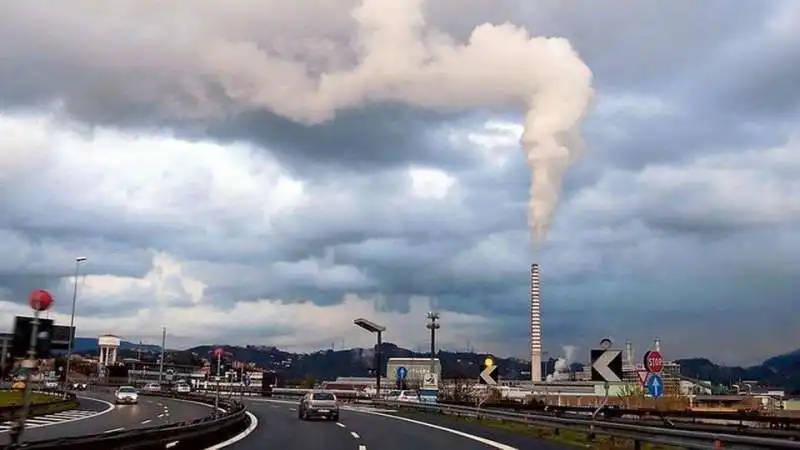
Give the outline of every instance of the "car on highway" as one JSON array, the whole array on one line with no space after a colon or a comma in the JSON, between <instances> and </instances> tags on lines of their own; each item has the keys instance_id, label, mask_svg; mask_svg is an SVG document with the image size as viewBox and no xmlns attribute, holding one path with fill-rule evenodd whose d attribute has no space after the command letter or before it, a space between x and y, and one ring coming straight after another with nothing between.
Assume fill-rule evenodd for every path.
<instances>
[{"instance_id":1,"label":"car on highway","mask_svg":"<svg viewBox=\"0 0 800 450\"><path fill-rule=\"evenodd\" d=\"M146 392L161 392L161 386L157 383L149 383L144 386L142 390Z\"/></svg>"},{"instance_id":2,"label":"car on highway","mask_svg":"<svg viewBox=\"0 0 800 450\"><path fill-rule=\"evenodd\" d=\"M57 380L52 379L48 379L44 381L42 386L44 390L56 390L59 388L59 384Z\"/></svg>"},{"instance_id":3,"label":"car on highway","mask_svg":"<svg viewBox=\"0 0 800 450\"><path fill-rule=\"evenodd\" d=\"M177 393L190 393L191 389L189 385L185 383L179 383L175 385L174 390Z\"/></svg>"},{"instance_id":4,"label":"car on highway","mask_svg":"<svg viewBox=\"0 0 800 450\"><path fill-rule=\"evenodd\" d=\"M138 391L132 386L120 386L115 393L115 400L116 404L138 404Z\"/></svg>"},{"instance_id":5,"label":"car on highway","mask_svg":"<svg viewBox=\"0 0 800 450\"><path fill-rule=\"evenodd\" d=\"M411 390L401 390L399 391L391 391L387 397L387 401L392 401L412 403L420 403L420 397L417 391Z\"/></svg>"},{"instance_id":6,"label":"car on highway","mask_svg":"<svg viewBox=\"0 0 800 450\"><path fill-rule=\"evenodd\" d=\"M87 383L77 382L73 382L71 386L73 390L84 391L86 390L88 386Z\"/></svg>"},{"instance_id":7,"label":"car on highway","mask_svg":"<svg viewBox=\"0 0 800 450\"><path fill-rule=\"evenodd\" d=\"M307 420L321 417L329 420L338 421L339 417L339 404L337 398L333 393L324 391L314 391L305 394L302 398L298 407L298 418L302 420Z\"/></svg>"}]
</instances>

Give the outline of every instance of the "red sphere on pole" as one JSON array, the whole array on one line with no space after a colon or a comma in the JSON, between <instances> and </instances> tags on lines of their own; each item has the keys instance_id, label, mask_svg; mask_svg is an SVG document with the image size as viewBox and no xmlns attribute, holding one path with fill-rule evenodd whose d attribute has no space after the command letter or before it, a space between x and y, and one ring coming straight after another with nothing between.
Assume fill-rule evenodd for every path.
<instances>
[{"instance_id":1,"label":"red sphere on pole","mask_svg":"<svg viewBox=\"0 0 800 450\"><path fill-rule=\"evenodd\" d=\"M51 294L45 290L37 289L32 292L29 296L29 304L31 308L37 311L46 311L51 307L54 300Z\"/></svg>"},{"instance_id":2,"label":"red sphere on pole","mask_svg":"<svg viewBox=\"0 0 800 450\"><path fill-rule=\"evenodd\" d=\"M214 350L214 354L216 357L220 357L223 356L224 351L222 348L218 348Z\"/></svg>"}]
</instances>

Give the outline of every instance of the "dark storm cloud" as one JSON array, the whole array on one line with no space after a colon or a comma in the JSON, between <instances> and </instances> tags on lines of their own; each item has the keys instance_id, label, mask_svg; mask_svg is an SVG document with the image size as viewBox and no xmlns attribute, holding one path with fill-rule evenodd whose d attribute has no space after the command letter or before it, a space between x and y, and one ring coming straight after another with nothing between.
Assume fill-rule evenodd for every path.
<instances>
[{"instance_id":1,"label":"dark storm cloud","mask_svg":"<svg viewBox=\"0 0 800 450\"><path fill-rule=\"evenodd\" d=\"M343 171L357 172L383 170L387 167L412 164L451 168L465 165L469 161L468 154L436 148L446 144L431 139L431 132L437 125L452 120L455 116L424 112L406 107L387 105L375 105L341 113L334 120L313 126L297 123L266 112L251 113L238 116L227 122L213 126L208 130L211 136L221 140L246 140L271 150L294 172L307 176L311 170L316 179L337 175Z\"/></svg>"},{"instance_id":2,"label":"dark storm cloud","mask_svg":"<svg viewBox=\"0 0 800 450\"><path fill-rule=\"evenodd\" d=\"M765 149L784 146L797 116L797 45L768 36L762 25L773 8L761 1L707 2L702 9L687 1L630 1L622 15L618 5L578 1L430 2L434 22L462 37L477 23L511 18L539 34L569 37L594 72L599 104L585 125L589 154L569 173L549 240L534 254L524 218L530 177L516 144L504 166L494 166L477 156L476 145L448 140L448 132L480 131L485 113L436 114L396 105L375 105L344 112L331 121L311 127L261 111L238 113L221 121L169 117L146 101L173 82L160 72L147 84L134 82L146 74L98 71L89 76L67 60L19 51L0 65L0 102L27 109L61 99L69 113L85 122L116 125L123 129L171 128L179 138L255 143L263 154L272 154L302 182L310 201L270 220L268 230L252 230L248 217L211 211L181 219L206 198L182 196L169 217L66 204L55 193L69 189L62 181L28 180L0 187L0 228L11 230L0 239L0 250L11 257L0 262L0 290L5 298L21 303L33 287L52 288L59 299L70 298L70 285L59 280L70 276L75 255L91 255L86 273L141 277L153 267L151 249L168 253L183 262L183 273L205 283L204 302L231 312L236 301L276 298L288 303L310 300L323 306L339 303L346 292L381 297L380 310L408 311L410 296L432 296L436 307L495 319L504 324L479 338L508 344L509 352L527 352L528 263L542 263L546 348L557 357L563 344L581 346L581 360L602 336L647 346L656 335L662 338L669 356L710 356L728 362L752 361L797 341L797 333L775 331L798 306L798 213L791 203L800 171L787 156L770 155ZM89 316L130 315L159 296L153 289L144 287L82 300L81 311ZM458 180L450 198L440 201L411 199L407 168L415 165L442 168ZM290 336L298 330L284 324L239 327L224 337L241 343ZM165 278L159 304L191 308L191 296L178 278ZM175 336L175 342L196 343L197 336ZM495 117L519 118L502 110ZM720 331L708 334L710 323Z\"/></svg>"}]
</instances>

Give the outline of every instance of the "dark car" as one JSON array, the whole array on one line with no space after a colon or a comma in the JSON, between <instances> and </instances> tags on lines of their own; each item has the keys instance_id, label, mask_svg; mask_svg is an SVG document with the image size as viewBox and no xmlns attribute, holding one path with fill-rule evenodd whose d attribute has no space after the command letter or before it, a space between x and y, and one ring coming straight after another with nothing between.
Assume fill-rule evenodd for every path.
<instances>
[{"instance_id":1,"label":"dark car","mask_svg":"<svg viewBox=\"0 0 800 450\"><path fill-rule=\"evenodd\" d=\"M315 418L324 418L330 420L338 421L339 417L339 407L338 402L334 394L330 392L318 391L305 394L298 407L298 417L302 420L307 420Z\"/></svg>"}]
</instances>

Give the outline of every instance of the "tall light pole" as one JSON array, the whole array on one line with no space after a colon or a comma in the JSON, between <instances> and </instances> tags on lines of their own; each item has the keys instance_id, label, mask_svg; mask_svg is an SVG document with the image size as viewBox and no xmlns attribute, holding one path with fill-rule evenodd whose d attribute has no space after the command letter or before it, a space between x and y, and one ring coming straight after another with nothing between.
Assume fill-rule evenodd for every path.
<instances>
[{"instance_id":1,"label":"tall light pole","mask_svg":"<svg viewBox=\"0 0 800 450\"><path fill-rule=\"evenodd\" d=\"M353 321L355 325L369 332L377 335L377 342L375 356L376 393L376 397L380 399L381 389L381 375L382 357L381 353L382 337L382 333L386 331L386 327L374 323L368 320L360 318Z\"/></svg>"},{"instance_id":2,"label":"tall light pole","mask_svg":"<svg viewBox=\"0 0 800 450\"><path fill-rule=\"evenodd\" d=\"M436 332L440 327L440 323L436 322L440 317L438 312L431 311L427 313L427 318L430 322L425 326L431 331L430 350L431 366L430 370L431 374L435 374L436 361L435 358L435 336Z\"/></svg>"},{"instance_id":3,"label":"tall light pole","mask_svg":"<svg viewBox=\"0 0 800 450\"><path fill-rule=\"evenodd\" d=\"M68 387L69 383L71 360L75 336L74 322L76 310L76 306L78 287L78 279L80 271L80 265L88 260L86 257L77 257L75 260L74 286L72 300L70 322L70 338L68 344L68 349L66 359L65 385Z\"/></svg>"}]
</instances>

